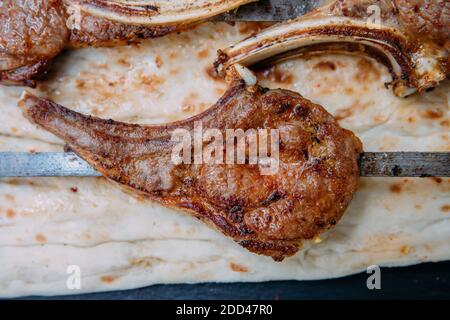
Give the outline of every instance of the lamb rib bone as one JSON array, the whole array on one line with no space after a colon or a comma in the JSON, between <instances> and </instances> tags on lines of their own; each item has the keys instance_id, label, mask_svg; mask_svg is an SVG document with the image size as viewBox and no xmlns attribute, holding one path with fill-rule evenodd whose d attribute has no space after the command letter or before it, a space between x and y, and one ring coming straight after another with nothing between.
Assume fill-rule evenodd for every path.
<instances>
[{"instance_id":1,"label":"lamb rib bone","mask_svg":"<svg viewBox=\"0 0 450 320\"><path fill-rule=\"evenodd\" d=\"M86 14L128 25L151 26L165 26L172 25L187 24L207 19L225 12L235 9L244 4L257 1L258 0L209 0L193 1L191 6L187 6L185 1L147 1L143 0L137 1L115 0L117 1L105 0L63 0L67 7L78 11L82 11Z\"/></svg>"},{"instance_id":2,"label":"lamb rib bone","mask_svg":"<svg viewBox=\"0 0 450 320\"><path fill-rule=\"evenodd\" d=\"M397 0L393 1L387 0L338 0L297 19L275 25L245 39L220 52L216 64L217 69L221 72L231 65L237 63L247 66L270 63L302 55L306 53L341 52L370 55L388 66L393 78L390 85L396 95L403 97L418 91L423 91L436 86L450 74L449 52L450 44L450 3L431 2L426 8L422 8L427 14L438 16L446 25L440 29L436 26L434 34L420 32L431 24L439 25L442 21L425 21L423 28L417 31L405 17L409 17L405 4L415 1ZM375 5L380 9L380 23L373 22L370 13L370 7Z\"/></svg>"}]
</instances>

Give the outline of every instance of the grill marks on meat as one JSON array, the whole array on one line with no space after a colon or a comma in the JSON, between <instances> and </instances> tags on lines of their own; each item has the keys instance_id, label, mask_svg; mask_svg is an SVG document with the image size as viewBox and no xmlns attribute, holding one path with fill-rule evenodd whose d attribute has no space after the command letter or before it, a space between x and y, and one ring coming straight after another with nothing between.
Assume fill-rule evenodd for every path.
<instances>
[{"instance_id":1,"label":"grill marks on meat","mask_svg":"<svg viewBox=\"0 0 450 320\"><path fill-rule=\"evenodd\" d=\"M388 85L392 87L395 94L399 96L407 96L417 91L421 92L436 86L450 74L449 62L450 34L450 5L449 1L433 0L337 0L302 17L266 29L224 50L220 54L216 64L222 70L235 63L246 65L265 64L312 52L349 52L353 54L365 54L373 57L386 65L390 69L393 79Z\"/></svg>"},{"instance_id":2,"label":"grill marks on meat","mask_svg":"<svg viewBox=\"0 0 450 320\"><path fill-rule=\"evenodd\" d=\"M187 4L182 1L175 1L169 4L165 3L166 8L162 10L157 6L119 0L112 1L94 0L1 0L0 5L0 84L9 85L22 85L34 87L37 80L47 72L52 60L65 48L70 47L101 46L110 46L133 43L143 39L163 36L171 32L183 30L197 22L255 0L215 0L212 4L205 0L192 1Z\"/></svg>"},{"instance_id":3,"label":"grill marks on meat","mask_svg":"<svg viewBox=\"0 0 450 320\"><path fill-rule=\"evenodd\" d=\"M359 173L358 158L362 148L361 143L353 133L340 127L335 119L321 107L293 92L284 90L268 90L255 86L246 86L242 79L235 78L222 98L208 110L190 119L160 126L144 126L99 119L74 112L52 102L26 93L20 103L25 115L29 120L65 140L72 149L92 165L107 178L118 183L127 190L144 196L163 205L187 211L225 234L250 251L280 260L295 253L300 249L303 240L312 238L338 222L356 190ZM252 129L263 128L280 130L280 163L278 172L273 175L261 175L257 165L243 164L174 164L171 160L172 147L171 134L177 127L193 131L195 121L201 121L204 129L217 128L225 135L225 129Z\"/></svg>"}]
</instances>

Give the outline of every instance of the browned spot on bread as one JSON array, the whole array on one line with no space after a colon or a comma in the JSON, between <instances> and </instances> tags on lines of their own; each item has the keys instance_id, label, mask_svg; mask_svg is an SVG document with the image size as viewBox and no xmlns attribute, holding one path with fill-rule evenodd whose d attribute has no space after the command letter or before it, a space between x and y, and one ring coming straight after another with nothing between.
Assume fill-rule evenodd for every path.
<instances>
[{"instance_id":1,"label":"browned spot on bread","mask_svg":"<svg viewBox=\"0 0 450 320\"><path fill-rule=\"evenodd\" d=\"M6 215L7 217L11 219L14 218L14 217L16 214L14 210L10 208L8 210L7 208Z\"/></svg>"},{"instance_id":2,"label":"browned spot on bread","mask_svg":"<svg viewBox=\"0 0 450 320\"><path fill-rule=\"evenodd\" d=\"M48 85L46 84L48 83L37 83L37 86L38 90L44 93L48 93L50 90ZM49 78L52 76L46 76Z\"/></svg>"},{"instance_id":3,"label":"browned spot on bread","mask_svg":"<svg viewBox=\"0 0 450 320\"><path fill-rule=\"evenodd\" d=\"M336 69L336 64L331 61L321 61L314 65L313 68L314 69L322 71L335 71Z\"/></svg>"},{"instance_id":4,"label":"browned spot on bread","mask_svg":"<svg viewBox=\"0 0 450 320\"><path fill-rule=\"evenodd\" d=\"M125 57L123 58L119 58L117 61L118 64L123 66L129 68L131 67L131 63L129 59Z\"/></svg>"},{"instance_id":5,"label":"browned spot on bread","mask_svg":"<svg viewBox=\"0 0 450 320\"><path fill-rule=\"evenodd\" d=\"M351 108L346 108L344 109L338 110L335 115L335 118L339 121L349 117L353 115L353 109Z\"/></svg>"},{"instance_id":6,"label":"browned spot on bread","mask_svg":"<svg viewBox=\"0 0 450 320\"><path fill-rule=\"evenodd\" d=\"M402 191L402 185L398 183L394 183L396 184L391 184L390 187L390 191L394 193L401 193Z\"/></svg>"},{"instance_id":7,"label":"browned spot on bread","mask_svg":"<svg viewBox=\"0 0 450 320\"><path fill-rule=\"evenodd\" d=\"M344 93L348 95L352 95L354 92L353 88L349 87L347 87L344 89Z\"/></svg>"},{"instance_id":8,"label":"browned spot on bread","mask_svg":"<svg viewBox=\"0 0 450 320\"><path fill-rule=\"evenodd\" d=\"M247 35L253 33L257 33L263 29L271 25L271 23L257 22L243 22L239 24L239 33Z\"/></svg>"},{"instance_id":9,"label":"browned spot on bread","mask_svg":"<svg viewBox=\"0 0 450 320\"><path fill-rule=\"evenodd\" d=\"M364 58L362 58L357 62L357 67L358 71L355 76L355 80L359 82L365 82L369 80L376 80L380 79L381 75L379 69L374 66L372 61Z\"/></svg>"},{"instance_id":10,"label":"browned spot on bread","mask_svg":"<svg viewBox=\"0 0 450 320\"><path fill-rule=\"evenodd\" d=\"M439 109L433 108L435 109L428 109L420 113L423 118L432 120L441 118L443 115L443 111Z\"/></svg>"},{"instance_id":11,"label":"browned spot on bread","mask_svg":"<svg viewBox=\"0 0 450 320\"><path fill-rule=\"evenodd\" d=\"M225 91L225 89L221 88L215 88L215 91L218 96L221 96Z\"/></svg>"},{"instance_id":12,"label":"browned spot on bread","mask_svg":"<svg viewBox=\"0 0 450 320\"><path fill-rule=\"evenodd\" d=\"M163 61L162 59L158 54L155 58L155 62L157 67L159 68L163 65Z\"/></svg>"},{"instance_id":13,"label":"browned spot on bread","mask_svg":"<svg viewBox=\"0 0 450 320\"><path fill-rule=\"evenodd\" d=\"M198 58L207 58L209 55L209 50L210 49L206 48L202 50L197 53Z\"/></svg>"},{"instance_id":14,"label":"browned spot on bread","mask_svg":"<svg viewBox=\"0 0 450 320\"><path fill-rule=\"evenodd\" d=\"M328 95L334 93L336 89L336 85L331 82L326 76L323 80L318 80L318 82L314 84L314 87L317 88L318 92L322 95ZM334 81L332 82L337 82L335 81Z\"/></svg>"},{"instance_id":15,"label":"browned spot on bread","mask_svg":"<svg viewBox=\"0 0 450 320\"><path fill-rule=\"evenodd\" d=\"M396 239L398 237L394 234L389 234L388 237L389 240L392 241Z\"/></svg>"},{"instance_id":16,"label":"browned spot on bread","mask_svg":"<svg viewBox=\"0 0 450 320\"><path fill-rule=\"evenodd\" d=\"M169 59L174 60L178 57L178 53L174 51L169 54Z\"/></svg>"},{"instance_id":17,"label":"browned spot on bread","mask_svg":"<svg viewBox=\"0 0 450 320\"><path fill-rule=\"evenodd\" d=\"M15 201L15 197L12 195L8 193L7 193L4 195L5 199L6 199L10 201Z\"/></svg>"},{"instance_id":18,"label":"browned spot on bread","mask_svg":"<svg viewBox=\"0 0 450 320\"><path fill-rule=\"evenodd\" d=\"M195 92L190 92L188 96L183 100L182 105L182 110L185 111L195 110L195 106L198 98L198 94Z\"/></svg>"},{"instance_id":19,"label":"browned spot on bread","mask_svg":"<svg viewBox=\"0 0 450 320\"><path fill-rule=\"evenodd\" d=\"M363 180L359 180L358 185L359 188L364 188L368 186L368 185L367 181Z\"/></svg>"},{"instance_id":20,"label":"browned spot on bread","mask_svg":"<svg viewBox=\"0 0 450 320\"><path fill-rule=\"evenodd\" d=\"M407 119L407 122L410 123L414 123L415 122L415 118L413 116L409 116Z\"/></svg>"},{"instance_id":21,"label":"browned spot on bread","mask_svg":"<svg viewBox=\"0 0 450 320\"><path fill-rule=\"evenodd\" d=\"M443 181L443 179L439 177L435 177L431 178L438 184L441 184Z\"/></svg>"},{"instance_id":22,"label":"browned spot on bread","mask_svg":"<svg viewBox=\"0 0 450 320\"><path fill-rule=\"evenodd\" d=\"M448 120L443 120L440 122L441 126L445 127L449 127L450 125L450 121Z\"/></svg>"},{"instance_id":23,"label":"browned spot on bread","mask_svg":"<svg viewBox=\"0 0 450 320\"><path fill-rule=\"evenodd\" d=\"M77 89L81 89L85 88L85 81L81 79L76 79L75 81L75 85Z\"/></svg>"},{"instance_id":24,"label":"browned spot on bread","mask_svg":"<svg viewBox=\"0 0 450 320\"><path fill-rule=\"evenodd\" d=\"M209 105L204 103L199 103L198 105L197 103L197 108L199 111L200 112L204 111L205 110L209 107Z\"/></svg>"},{"instance_id":25,"label":"browned spot on bread","mask_svg":"<svg viewBox=\"0 0 450 320\"><path fill-rule=\"evenodd\" d=\"M141 203L143 203L147 201L148 200L145 196L140 194L137 194L134 196L137 201Z\"/></svg>"},{"instance_id":26,"label":"browned spot on bread","mask_svg":"<svg viewBox=\"0 0 450 320\"><path fill-rule=\"evenodd\" d=\"M257 77L258 76L271 81L284 84L292 84L294 79L294 78L293 74L288 71L284 71L280 70L277 66L273 65L266 68L261 69L257 71L256 70Z\"/></svg>"},{"instance_id":27,"label":"browned spot on bread","mask_svg":"<svg viewBox=\"0 0 450 320\"><path fill-rule=\"evenodd\" d=\"M401 253L406 255L410 253L411 252L411 248L409 246L405 245L401 247L400 250Z\"/></svg>"},{"instance_id":28,"label":"browned spot on bread","mask_svg":"<svg viewBox=\"0 0 450 320\"><path fill-rule=\"evenodd\" d=\"M237 272L247 272L249 271L247 267L231 262L230 263L229 265L231 270Z\"/></svg>"},{"instance_id":29,"label":"browned spot on bread","mask_svg":"<svg viewBox=\"0 0 450 320\"><path fill-rule=\"evenodd\" d=\"M421 204L416 204L415 207L417 209L422 209L423 208Z\"/></svg>"},{"instance_id":30,"label":"browned spot on bread","mask_svg":"<svg viewBox=\"0 0 450 320\"><path fill-rule=\"evenodd\" d=\"M12 178L13 179L8 179L7 182L8 184L15 185L20 185L20 183L21 185L20 180Z\"/></svg>"},{"instance_id":31,"label":"browned spot on bread","mask_svg":"<svg viewBox=\"0 0 450 320\"><path fill-rule=\"evenodd\" d=\"M386 118L382 115L375 115L377 116L373 117L374 122L376 123L380 123L384 121L385 119Z\"/></svg>"},{"instance_id":32,"label":"browned spot on bread","mask_svg":"<svg viewBox=\"0 0 450 320\"><path fill-rule=\"evenodd\" d=\"M162 262L163 260L159 258L153 257L141 257L143 258L138 258L130 260L130 265L135 266L151 267L152 266L156 263Z\"/></svg>"},{"instance_id":33,"label":"browned spot on bread","mask_svg":"<svg viewBox=\"0 0 450 320\"><path fill-rule=\"evenodd\" d=\"M100 110L99 112L98 108L94 107L91 111L91 114L95 116L98 116L100 114Z\"/></svg>"},{"instance_id":34,"label":"browned spot on bread","mask_svg":"<svg viewBox=\"0 0 450 320\"><path fill-rule=\"evenodd\" d=\"M446 204L447 205L442 205L441 207L441 211L445 212L449 212L450 210L450 205Z\"/></svg>"},{"instance_id":35,"label":"browned spot on bread","mask_svg":"<svg viewBox=\"0 0 450 320\"><path fill-rule=\"evenodd\" d=\"M140 84L141 84L145 86L151 91L155 90L157 87L163 83L164 83L164 79L155 75L146 75L142 73L139 76Z\"/></svg>"},{"instance_id":36,"label":"browned spot on bread","mask_svg":"<svg viewBox=\"0 0 450 320\"><path fill-rule=\"evenodd\" d=\"M35 240L40 243L44 243L48 241L47 240L46 237L42 234L38 233L40 234L38 234L35 236Z\"/></svg>"},{"instance_id":37,"label":"browned spot on bread","mask_svg":"<svg viewBox=\"0 0 450 320\"><path fill-rule=\"evenodd\" d=\"M101 279L102 282L105 283L111 283L117 280L117 278L113 276L109 275L105 275L107 276L102 276Z\"/></svg>"}]
</instances>

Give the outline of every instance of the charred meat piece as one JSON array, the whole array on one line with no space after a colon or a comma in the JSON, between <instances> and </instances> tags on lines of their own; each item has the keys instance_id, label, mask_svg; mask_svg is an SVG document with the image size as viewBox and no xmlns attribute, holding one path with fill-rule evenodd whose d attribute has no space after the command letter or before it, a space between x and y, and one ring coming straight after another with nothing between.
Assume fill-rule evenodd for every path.
<instances>
[{"instance_id":1,"label":"charred meat piece","mask_svg":"<svg viewBox=\"0 0 450 320\"><path fill-rule=\"evenodd\" d=\"M438 41L443 45L447 42L447 46L450 39L450 2L443 0L394 0L399 16L401 22L410 33L426 37L429 37Z\"/></svg>"},{"instance_id":2,"label":"charred meat piece","mask_svg":"<svg viewBox=\"0 0 450 320\"><path fill-rule=\"evenodd\" d=\"M9 85L16 85L35 86L35 80L45 75L53 60L65 47L104 46L109 46L134 42L147 38L159 37L176 30L182 30L197 22L235 8L241 5L256 0L198 0L152 1L148 3L123 0L0 0L0 84Z\"/></svg>"},{"instance_id":3,"label":"charred meat piece","mask_svg":"<svg viewBox=\"0 0 450 320\"><path fill-rule=\"evenodd\" d=\"M340 127L335 119L322 107L293 92L285 90L268 90L241 78L235 73L229 79L231 84L228 90L214 106L202 113L189 119L165 125L145 126L100 119L80 114L49 101L26 93L19 104L24 114L29 120L65 140L69 147L93 166L103 175L134 193L142 195L165 206L181 209L188 212L221 231L252 252L269 256L278 261L294 254L301 248L302 241L313 238L336 224L343 214L357 188L359 173L358 158L362 150L361 142L353 133ZM220 152L223 156L232 150L238 152L237 146L241 141L250 142L251 134L242 140L229 137L229 131L239 129L246 134L255 130L271 129L277 131L279 136L279 152L277 169L268 174L262 172L263 163L249 163L250 146L244 150L245 163L218 161L216 157ZM206 136L206 129L215 130L215 135L201 140L203 162L195 162L195 150L188 156L188 160L180 163L173 160L174 149L180 143L172 139L176 131L182 129L189 133L189 143L194 135L199 122ZM204 160L212 149L214 154L214 160ZM239 74L250 75L250 71L242 69ZM261 143L258 153L261 161ZM187 150L195 148L194 143Z\"/></svg>"},{"instance_id":4,"label":"charred meat piece","mask_svg":"<svg viewBox=\"0 0 450 320\"><path fill-rule=\"evenodd\" d=\"M51 60L63 50L69 38L69 32L66 26L65 9L61 6L60 1L50 0L34 1L26 0L2 0L0 3L0 84L23 85L34 86L34 80L43 74L47 70Z\"/></svg>"},{"instance_id":5,"label":"charred meat piece","mask_svg":"<svg viewBox=\"0 0 450 320\"><path fill-rule=\"evenodd\" d=\"M247 66L267 63L313 52L319 53L328 52L344 52L352 54L367 54L382 62L390 69L393 79L388 85L392 87L396 95L405 96L435 87L450 74L449 52L450 46L450 2L443 0L338 0L295 20L273 26L234 45L220 52L216 65L221 71L236 62Z\"/></svg>"},{"instance_id":6,"label":"charred meat piece","mask_svg":"<svg viewBox=\"0 0 450 320\"><path fill-rule=\"evenodd\" d=\"M35 87L36 83L36 79L38 79L47 74L49 70L52 61L50 60L42 59L33 64L29 65L25 65L11 70L0 71L0 84L7 85L20 85L24 86Z\"/></svg>"}]
</instances>

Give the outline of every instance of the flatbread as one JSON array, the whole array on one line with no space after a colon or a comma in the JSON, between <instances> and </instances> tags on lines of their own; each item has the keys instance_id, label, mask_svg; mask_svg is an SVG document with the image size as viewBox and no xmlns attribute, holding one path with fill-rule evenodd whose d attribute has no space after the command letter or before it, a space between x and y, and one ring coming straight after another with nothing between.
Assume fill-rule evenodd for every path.
<instances>
[{"instance_id":1,"label":"flatbread","mask_svg":"<svg viewBox=\"0 0 450 320\"><path fill-rule=\"evenodd\" d=\"M450 178L362 178L360 188L342 220L334 229L294 256L279 263L267 257L255 255L188 215L128 195L102 178L36 178L20 179L0 178L0 297L69 294L140 287L158 283L178 283L321 279L337 277L359 272L371 265L395 266L450 259ZM35 92L75 110L105 118L136 123L161 123L185 118L200 112L215 102L225 90L227 84L215 78L211 68L217 49L226 47L254 31L259 25L243 24L208 23L190 31L126 47L75 50L60 57L49 80L41 83ZM434 91L404 99L395 97L383 84L390 79L387 69L371 59L340 55L323 55L288 61L257 74L266 87L291 89L322 105L339 119L342 126L354 131L362 140L366 151L450 151L449 114L450 82L446 81ZM0 129L0 151L62 151L63 143L52 135L32 125L22 117L16 103L24 88L0 87L0 107L2 111ZM70 265L79 266L81 271L81 289L69 290L66 283L71 274L66 272Z\"/></svg>"}]
</instances>

